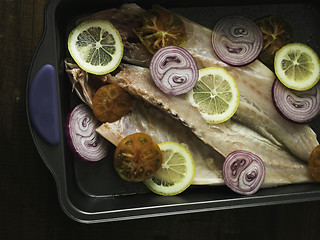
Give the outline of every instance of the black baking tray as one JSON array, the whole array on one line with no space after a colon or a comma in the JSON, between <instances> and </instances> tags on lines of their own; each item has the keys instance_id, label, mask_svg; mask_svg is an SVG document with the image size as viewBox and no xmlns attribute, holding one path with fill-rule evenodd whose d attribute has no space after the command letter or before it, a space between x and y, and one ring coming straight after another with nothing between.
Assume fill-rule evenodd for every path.
<instances>
[{"instance_id":1,"label":"black baking tray","mask_svg":"<svg viewBox=\"0 0 320 240\"><path fill-rule=\"evenodd\" d=\"M75 93L71 93L71 85L65 72L63 60L69 55L66 48L67 36L78 18L106 9L120 6L131 1L107 0L80 0L76 1L68 0L49 0L45 6L44 30L42 38L31 63L27 84L27 109L30 128L35 144L43 160L52 173L56 181L59 200L62 208L68 216L77 221L87 223L104 222L138 218L227 209L320 200L320 184L315 183L290 185L267 189L262 189L252 196L242 196L234 193L225 186L192 186L182 193L176 196L168 197L160 196L150 192L142 183L131 183L123 181L118 177L114 170L110 159L112 151L108 157L97 163L89 163L81 161L73 156L66 142L64 131L64 124L68 113L76 104L80 102ZM214 1L151 1L132 1L145 8L149 8L155 3L167 8L212 29L217 20L226 15L237 14L245 16L253 20L271 14L283 16L294 27L294 40L308 44L319 54L320 46L320 31L319 27L320 19L319 4L306 1L259 1L258 6L256 1L225 1L218 3ZM42 134L34 120L34 115L46 107L45 117L40 117L42 127L48 130ZM312 128L320 134L320 119L316 119L311 124ZM35 102L43 106L39 109L35 108Z\"/></svg>"}]
</instances>

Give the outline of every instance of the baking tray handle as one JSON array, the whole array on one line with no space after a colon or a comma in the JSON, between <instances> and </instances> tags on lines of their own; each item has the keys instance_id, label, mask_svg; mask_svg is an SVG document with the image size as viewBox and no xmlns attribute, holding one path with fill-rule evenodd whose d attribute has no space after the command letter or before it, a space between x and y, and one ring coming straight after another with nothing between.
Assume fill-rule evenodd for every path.
<instances>
[{"instance_id":1,"label":"baking tray handle","mask_svg":"<svg viewBox=\"0 0 320 240\"><path fill-rule=\"evenodd\" d=\"M58 101L57 97L56 76L56 72L54 67L50 64L46 64L37 72L32 81L30 85L29 92L28 106L29 110L30 121L33 127L39 136L46 142L51 145L58 145L60 141L60 127L59 120Z\"/></svg>"}]
</instances>

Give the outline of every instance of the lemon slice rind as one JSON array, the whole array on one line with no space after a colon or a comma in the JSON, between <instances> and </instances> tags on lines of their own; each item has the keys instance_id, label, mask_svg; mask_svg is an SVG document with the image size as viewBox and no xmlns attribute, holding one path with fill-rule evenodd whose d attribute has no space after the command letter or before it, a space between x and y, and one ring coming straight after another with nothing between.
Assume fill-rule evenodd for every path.
<instances>
[{"instance_id":1,"label":"lemon slice rind","mask_svg":"<svg viewBox=\"0 0 320 240\"><path fill-rule=\"evenodd\" d=\"M320 61L318 56L313 49L306 45L301 43L291 43L284 46L279 50L277 52L275 56L274 65L275 72L279 80L287 87L295 90L302 91L307 90L311 88L319 81L320 77ZM292 63L293 67L296 63L296 66L300 65L302 69L309 73L309 77L305 76L304 79L298 80L297 81L289 77L284 70L285 60L289 61L289 58ZM313 69L309 69L304 67L306 65L299 64L298 60L291 56L297 55L301 56L301 54L305 54L310 62L308 60L307 64L313 65Z\"/></svg>"},{"instance_id":2,"label":"lemon slice rind","mask_svg":"<svg viewBox=\"0 0 320 240\"><path fill-rule=\"evenodd\" d=\"M98 75L102 75L111 72L117 68L121 61L123 54L124 49L122 41L120 34L113 24L107 20L88 20L80 24L73 29L70 33L68 37L68 49L71 56L74 60L79 66L81 68L89 73ZM94 37L92 36L89 41L85 41L82 37L82 44L79 44L79 35L91 28L101 28L100 39L99 41L93 41ZM106 60L107 64L103 63L102 65L102 60L98 58L97 62L94 66L90 57L92 55L92 51L100 49L105 55L109 55L110 59ZM107 34L112 38L113 42L104 42ZM108 51L108 48L112 49L112 51ZM103 32L105 35L102 36ZM88 37L90 34L87 34Z\"/></svg>"},{"instance_id":3,"label":"lemon slice rind","mask_svg":"<svg viewBox=\"0 0 320 240\"><path fill-rule=\"evenodd\" d=\"M191 154L187 148L181 144L174 142L169 141L158 144L163 153L164 158L163 161L162 166L156 173L153 177L143 182L152 192L160 195L167 196L171 196L176 195L181 193L189 187L193 181L195 173L195 166L193 158ZM182 158L184 162L179 165L185 165L181 168L177 169L177 162L173 163L174 159L170 157L172 157L174 153L179 153L181 162ZM175 173L178 175L171 175ZM165 157L169 155L169 158Z\"/></svg>"}]
</instances>

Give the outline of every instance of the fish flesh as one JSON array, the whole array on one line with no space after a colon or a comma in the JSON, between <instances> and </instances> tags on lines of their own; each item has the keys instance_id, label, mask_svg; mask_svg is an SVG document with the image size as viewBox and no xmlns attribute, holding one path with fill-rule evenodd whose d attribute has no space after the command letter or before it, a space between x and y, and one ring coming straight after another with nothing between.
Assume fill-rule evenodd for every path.
<instances>
[{"instance_id":1,"label":"fish flesh","mask_svg":"<svg viewBox=\"0 0 320 240\"><path fill-rule=\"evenodd\" d=\"M111 123L105 123L100 126L96 130L100 135L107 139L116 146L117 146L121 139L131 134L139 132L148 133L156 143L159 143L169 141L177 142L188 148L195 162L195 174L193 184L200 185L221 185L225 183L222 177L222 166L225 158L212 148L204 143L192 133L192 131L173 118L157 109L138 100L134 100L132 108L130 112L119 120Z\"/></svg>"},{"instance_id":2,"label":"fish flesh","mask_svg":"<svg viewBox=\"0 0 320 240\"><path fill-rule=\"evenodd\" d=\"M189 51L196 61L199 68L210 67L214 66L223 68L229 72L234 78L238 87L240 95L240 101L238 109L233 118L269 139L279 146L283 145L285 147L296 156L302 160L307 161L311 152L318 144L317 137L313 130L306 124L297 124L289 121L281 116L274 106L271 94L273 82L277 78L271 70L258 60L248 65L240 67L233 67L221 61L216 55L213 50L211 40L212 30L193 22L179 15L184 23L188 37L187 43L183 47Z\"/></svg>"},{"instance_id":3,"label":"fish flesh","mask_svg":"<svg viewBox=\"0 0 320 240\"><path fill-rule=\"evenodd\" d=\"M112 123L104 123L95 130L102 136L116 146L124 136L138 132L143 132L149 134L155 142L173 141L178 142L184 145L190 150L195 162L195 175L192 185L219 185L224 184L222 173L222 167L225 157L198 138L192 131L178 120L150 105L135 98L130 112L119 120ZM299 161L280 147L251 130L240 124L234 123L230 123L233 127L233 135L237 136L238 140L234 139L230 144L235 145L235 149L240 148L239 143L239 139L243 138L252 143L257 143L257 147L260 145L267 150L274 151L276 154L273 161L268 161L264 160L266 171L266 177L261 187L272 187L285 184L309 182L313 181L305 163ZM94 92L95 88L90 85L91 75L87 75L70 59L65 59L66 69L72 83L78 86L76 93L86 104L90 105ZM283 164L275 159L284 159L288 157L288 164ZM83 91L92 93L83 98ZM142 68L140 72L139 75L143 73L144 68ZM101 81L103 84L107 79Z\"/></svg>"},{"instance_id":4,"label":"fish flesh","mask_svg":"<svg viewBox=\"0 0 320 240\"><path fill-rule=\"evenodd\" d=\"M231 120L218 124L214 124L208 123L202 118L197 109L190 104L184 95L176 96L168 95L158 90L152 79L148 68L140 67L127 64L121 64L121 70L113 77L110 73L107 77L108 82L117 84L133 95L142 99L160 109L168 113L175 118L179 119L182 123L194 132L194 134L218 152L224 157L233 151L241 149L249 151L259 156L267 167L266 174L266 179L271 182L279 184L299 182L312 181L311 177L306 164L290 153L284 148L275 144L266 138L247 127L235 121ZM172 129L179 134L173 127Z\"/></svg>"},{"instance_id":5,"label":"fish flesh","mask_svg":"<svg viewBox=\"0 0 320 240\"><path fill-rule=\"evenodd\" d=\"M175 119L152 106L144 103L138 100L134 100L132 108L130 112L119 120L111 123L104 123L95 130L100 134L116 146L125 136L138 132L143 132L149 134L155 142L159 143L169 141L173 141L182 144L188 148L195 162L195 175L192 185L220 185L225 184L222 175L222 166L225 158L211 147L204 143L188 128ZM251 130L238 124L235 124L233 133L239 135L239 138L244 137L250 141L256 142L257 146L260 144L265 147L270 146L266 149L275 151L274 157L281 158L289 158L290 162L286 164L281 161L268 161L264 160L266 171L266 175L262 187L272 187L286 184L308 182L312 181L305 163L298 161L284 150L280 148Z\"/></svg>"}]
</instances>

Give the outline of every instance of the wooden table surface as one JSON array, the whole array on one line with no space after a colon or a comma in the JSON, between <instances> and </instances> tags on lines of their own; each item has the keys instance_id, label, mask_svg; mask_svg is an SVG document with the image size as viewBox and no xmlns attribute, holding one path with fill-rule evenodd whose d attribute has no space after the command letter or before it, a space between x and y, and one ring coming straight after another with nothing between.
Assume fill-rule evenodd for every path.
<instances>
[{"instance_id":1,"label":"wooden table surface","mask_svg":"<svg viewBox=\"0 0 320 240\"><path fill-rule=\"evenodd\" d=\"M319 239L320 233L319 221L320 211L320 201L228 210L154 218L88 225L79 223L72 220L62 211L59 204L54 179L39 155L34 144L29 130L26 113L26 84L28 71L33 54L41 36L43 27L43 12L46 0L0 0L0 14L1 18L0 27L0 54L1 58L0 71L0 131L1 140L0 171L0 240L15 239L80 239L143 239L246 239L250 238L261 239Z\"/></svg>"}]
</instances>

